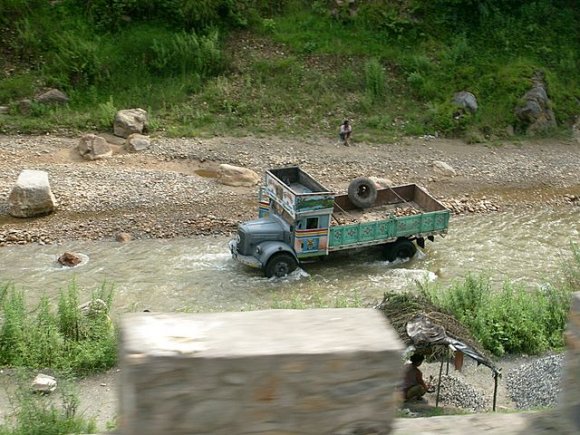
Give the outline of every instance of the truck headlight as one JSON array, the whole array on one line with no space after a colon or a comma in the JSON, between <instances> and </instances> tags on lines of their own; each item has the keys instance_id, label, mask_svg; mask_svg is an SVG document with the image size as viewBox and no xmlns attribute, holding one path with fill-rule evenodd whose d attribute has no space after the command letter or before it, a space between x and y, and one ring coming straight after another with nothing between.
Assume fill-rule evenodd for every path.
<instances>
[{"instance_id":1,"label":"truck headlight","mask_svg":"<svg viewBox=\"0 0 580 435\"><path fill-rule=\"evenodd\" d=\"M262 253L262 248L259 246L257 246L256 249L256 253L257 255L261 255Z\"/></svg>"}]
</instances>

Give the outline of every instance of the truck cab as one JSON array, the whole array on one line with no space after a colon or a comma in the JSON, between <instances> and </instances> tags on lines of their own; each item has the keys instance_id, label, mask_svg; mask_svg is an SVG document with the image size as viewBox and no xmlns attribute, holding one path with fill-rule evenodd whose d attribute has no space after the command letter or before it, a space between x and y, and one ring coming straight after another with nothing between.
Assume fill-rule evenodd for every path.
<instances>
[{"instance_id":1,"label":"truck cab","mask_svg":"<svg viewBox=\"0 0 580 435\"><path fill-rule=\"evenodd\" d=\"M236 238L230 242L230 250L235 259L246 265L262 269L267 277L276 276L283 276L295 270L299 262L306 258L327 255L330 220L334 205L335 194L327 189L298 167L290 167L266 171L260 193L259 219L240 224Z\"/></svg>"}]
</instances>

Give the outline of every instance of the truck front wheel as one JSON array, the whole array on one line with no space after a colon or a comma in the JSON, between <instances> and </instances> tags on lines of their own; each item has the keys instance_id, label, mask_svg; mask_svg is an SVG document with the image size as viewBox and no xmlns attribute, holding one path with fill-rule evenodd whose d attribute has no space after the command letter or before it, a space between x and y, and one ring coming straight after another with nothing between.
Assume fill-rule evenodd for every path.
<instances>
[{"instance_id":1,"label":"truck front wheel","mask_svg":"<svg viewBox=\"0 0 580 435\"><path fill-rule=\"evenodd\" d=\"M297 262L293 256L289 254L285 253L281 253L273 256L267 263L264 269L265 276L269 278L272 277L283 277L289 274L294 271L297 267Z\"/></svg>"},{"instance_id":2,"label":"truck front wheel","mask_svg":"<svg viewBox=\"0 0 580 435\"><path fill-rule=\"evenodd\" d=\"M407 239L401 239L391 243L390 243L385 246L385 258L390 262L394 261L398 258L411 258L416 254L417 249L413 242Z\"/></svg>"}]
</instances>

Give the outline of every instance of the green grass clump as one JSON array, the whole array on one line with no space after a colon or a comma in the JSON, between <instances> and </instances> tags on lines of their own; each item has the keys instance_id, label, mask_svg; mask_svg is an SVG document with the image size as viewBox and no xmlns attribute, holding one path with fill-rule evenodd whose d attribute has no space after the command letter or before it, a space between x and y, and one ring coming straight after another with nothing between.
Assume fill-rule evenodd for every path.
<instances>
[{"instance_id":1,"label":"green grass clump","mask_svg":"<svg viewBox=\"0 0 580 435\"><path fill-rule=\"evenodd\" d=\"M422 290L430 302L450 312L469 329L476 339L488 350L498 356L508 353L540 354L550 349L558 349L564 346L563 334L570 308L571 293L580 289L580 251L576 245L572 245L573 257L565 266L558 282L530 290L510 282L505 282L500 290L493 289L489 278L483 275L468 275L463 281L457 282L447 289L443 290L428 286L422 286Z\"/></svg>"},{"instance_id":2,"label":"green grass clump","mask_svg":"<svg viewBox=\"0 0 580 435\"><path fill-rule=\"evenodd\" d=\"M117 357L117 338L114 326L109 316L109 311L112 300L112 290L104 285L94 292L88 308L81 310L78 299L79 288L73 281L66 291L61 292L56 310L51 304L47 297L42 297L37 307L31 311L27 310L23 293L10 284L5 284L0 287L0 366L35 368L47 368L79 374L86 374L107 369L115 365Z\"/></svg>"},{"instance_id":3,"label":"green grass clump","mask_svg":"<svg viewBox=\"0 0 580 435\"><path fill-rule=\"evenodd\" d=\"M70 383L67 379L59 379L58 397L54 397L31 393L29 386L29 379L34 375L27 371L18 372L19 380L16 394L11 397L11 404L14 410L0 427L0 435L52 435L96 433L96 424L93 418L85 418L78 414L79 400Z\"/></svg>"}]
</instances>

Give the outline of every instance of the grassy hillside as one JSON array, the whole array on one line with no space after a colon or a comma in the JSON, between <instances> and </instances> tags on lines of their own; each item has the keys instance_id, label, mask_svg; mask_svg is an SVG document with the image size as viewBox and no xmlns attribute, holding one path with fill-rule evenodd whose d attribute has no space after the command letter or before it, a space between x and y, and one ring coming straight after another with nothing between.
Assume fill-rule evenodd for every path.
<instances>
[{"instance_id":1,"label":"grassy hillside","mask_svg":"<svg viewBox=\"0 0 580 435\"><path fill-rule=\"evenodd\" d=\"M354 11L333 1L264 0L96 0L89 2L80 0L6 0L0 4L1 57L0 105L10 105L10 115L0 115L0 132L23 132L109 130L116 110L139 106L151 112L152 130L178 136L257 133L278 134L334 133L343 117L353 119L357 140L386 141L405 135L434 134L463 137L473 141L488 140L505 135L507 126L519 127L513 109L530 85L535 71L543 72L559 128L547 134L565 134L579 112L580 8L576 0L503 1L499 0L358 0ZM71 100L66 107L49 108L33 103L32 114L20 115L17 102L52 86L67 92ZM476 114L454 120L453 93L464 90L475 93L480 108Z\"/></svg>"}]
</instances>

